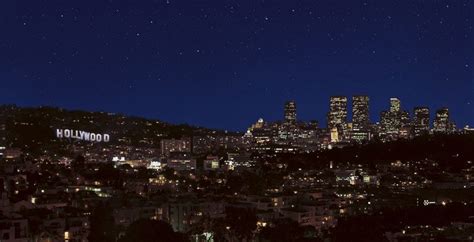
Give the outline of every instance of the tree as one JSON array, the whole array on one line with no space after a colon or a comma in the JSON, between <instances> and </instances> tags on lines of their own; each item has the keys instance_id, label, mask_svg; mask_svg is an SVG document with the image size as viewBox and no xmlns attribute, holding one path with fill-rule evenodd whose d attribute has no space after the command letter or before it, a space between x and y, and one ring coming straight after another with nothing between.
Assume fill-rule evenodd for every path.
<instances>
[{"instance_id":1,"label":"tree","mask_svg":"<svg viewBox=\"0 0 474 242\"><path fill-rule=\"evenodd\" d=\"M276 222L274 227L264 227L260 233L260 238L264 241L271 241L269 242L278 241L298 241L304 238L305 229L296 222L288 219L284 219Z\"/></svg>"},{"instance_id":2,"label":"tree","mask_svg":"<svg viewBox=\"0 0 474 242\"><path fill-rule=\"evenodd\" d=\"M93 212L90 218L91 227L89 237L89 241L93 242L97 241L98 242L112 242L116 241L116 229L114 219L112 214L112 210L109 205L104 204L100 204Z\"/></svg>"},{"instance_id":3,"label":"tree","mask_svg":"<svg viewBox=\"0 0 474 242\"><path fill-rule=\"evenodd\" d=\"M243 208L239 208L228 207L226 210L226 222L228 225L230 230L235 233L238 239L243 240L248 240L252 238L254 232L257 228L257 219L255 211L251 209Z\"/></svg>"},{"instance_id":4,"label":"tree","mask_svg":"<svg viewBox=\"0 0 474 242\"><path fill-rule=\"evenodd\" d=\"M174 232L170 224L162 221L152 220L147 219L143 219L135 222L130 225L127 229L126 233L124 237L120 238L119 242L127 242L131 241L138 242L171 242L169 241L178 242L183 242L189 240L183 234Z\"/></svg>"},{"instance_id":5,"label":"tree","mask_svg":"<svg viewBox=\"0 0 474 242\"><path fill-rule=\"evenodd\" d=\"M81 155L78 155L74 160L72 163L72 167L74 171L79 172L77 171L82 171L84 169L85 165L85 157Z\"/></svg>"}]
</instances>

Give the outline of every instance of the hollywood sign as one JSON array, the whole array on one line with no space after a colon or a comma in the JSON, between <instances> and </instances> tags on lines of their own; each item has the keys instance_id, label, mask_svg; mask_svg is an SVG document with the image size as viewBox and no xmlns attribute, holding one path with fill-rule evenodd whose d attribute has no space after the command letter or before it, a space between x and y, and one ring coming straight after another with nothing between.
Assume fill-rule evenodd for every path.
<instances>
[{"instance_id":1,"label":"hollywood sign","mask_svg":"<svg viewBox=\"0 0 474 242\"><path fill-rule=\"evenodd\" d=\"M67 129L56 129L56 137L59 138L65 138L74 139L93 142L109 142L110 140L110 135L108 134L101 134L88 132L79 130Z\"/></svg>"}]
</instances>

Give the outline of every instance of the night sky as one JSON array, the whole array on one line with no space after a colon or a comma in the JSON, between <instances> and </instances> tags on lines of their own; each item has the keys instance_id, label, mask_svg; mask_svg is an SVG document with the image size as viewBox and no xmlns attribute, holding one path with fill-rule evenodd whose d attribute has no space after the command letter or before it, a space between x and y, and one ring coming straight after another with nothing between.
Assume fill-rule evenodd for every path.
<instances>
[{"instance_id":1,"label":"night sky","mask_svg":"<svg viewBox=\"0 0 474 242\"><path fill-rule=\"evenodd\" d=\"M260 117L269 120L282 119L284 100L293 99L297 101L299 118L305 120L316 119L325 125L330 95L368 94L371 98L371 119L378 122L380 110L388 108L390 96L401 98L403 108L412 111L413 106L426 105L433 109L447 105L458 126L474 125L474 49L473 26L474 2L467 0L438 1L434 0L372 1L340 0L335 1L261 0L126 0L122 1L8 0L2 0L0 4L0 104L16 104L22 106L50 105L73 109L115 112L154 118L175 123L185 123L234 130L243 130Z\"/></svg>"}]
</instances>

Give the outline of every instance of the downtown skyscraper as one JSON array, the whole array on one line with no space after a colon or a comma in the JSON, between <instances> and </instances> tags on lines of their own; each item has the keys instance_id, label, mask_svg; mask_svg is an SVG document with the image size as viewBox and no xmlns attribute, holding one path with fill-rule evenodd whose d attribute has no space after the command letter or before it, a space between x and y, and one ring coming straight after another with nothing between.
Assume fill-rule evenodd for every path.
<instances>
[{"instance_id":1,"label":"downtown skyscraper","mask_svg":"<svg viewBox=\"0 0 474 242\"><path fill-rule=\"evenodd\" d=\"M417 136L429 133L430 125L430 112L428 107L415 107L413 113L413 127L414 135Z\"/></svg>"},{"instance_id":2,"label":"downtown skyscraper","mask_svg":"<svg viewBox=\"0 0 474 242\"><path fill-rule=\"evenodd\" d=\"M439 108L441 109L437 110L433 124L433 131L436 133L450 133L454 131L455 129L455 125L450 119L449 109L447 108Z\"/></svg>"},{"instance_id":3,"label":"downtown skyscraper","mask_svg":"<svg viewBox=\"0 0 474 242\"><path fill-rule=\"evenodd\" d=\"M390 112L392 113L396 113L400 112L401 104L401 103L400 99L396 98L397 97L393 97L391 98L390 99Z\"/></svg>"},{"instance_id":4,"label":"downtown skyscraper","mask_svg":"<svg viewBox=\"0 0 474 242\"><path fill-rule=\"evenodd\" d=\"M284 112L284 118L285 124L294 125L296 124L297 118L296 105L295 101L288 101L285 103Z\"/></svg>"},{"instance_id":5,"label":"downtown skyscraper","mask_svg":"<svg viewBox=\"0 0 474 242\"><path fill-rule=\"evenodd\" d=\"M367 96L353 96L352 103L352 128L355 130L366 130L368 129L370 124L369 115L369 97Z\"/></svg>"},{"instance_id":6,"label":"downtown skyscraper","mask_svg":"<svg viewBox=\"0 0 474 242\"><path fill-rule=\"evenodd\" d=\"M4 113L0 113L0 160L4 155L4 153L6 149L7 144L6 139L6 118Z\"/></svg>"},{"instance_id":7,"label":"downtown skyscraper","mask_svg":"<svg viewBox=\"0 0 474 242\"><path fill-rule=\"evenodd\" d=\"M341 96L332 96L330 99L330 104L329 111L327 117L328 127L329 129L336 128L342 128L347 122L347 97Z\"/></svg>"},{"instance_id":8,"label":"downtown skyscraper","mask_svg":"<svg viewBox=\"0 0 474 242\"><path fill-rule=\"evenodd\" d=\"M401 135L402 128L408 129L409 123L409 112L401 110L401 100L393 96L390 100L390 107L388 111L382 111L380 115L380 133L384 136L390 136L395 138ZM403 134L406 135L408 134Z\"/></svg>"}]
</instances>

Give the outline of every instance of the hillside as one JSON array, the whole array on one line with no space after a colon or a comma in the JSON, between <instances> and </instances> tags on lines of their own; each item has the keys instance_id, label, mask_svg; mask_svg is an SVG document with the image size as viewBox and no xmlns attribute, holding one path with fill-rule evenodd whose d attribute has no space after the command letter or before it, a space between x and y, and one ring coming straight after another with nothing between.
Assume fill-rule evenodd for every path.
<instances>
[{"instance_id":1,"label":"hillside","mask_svg":"<svg viewBox=\"0 0 474 242\"><path fill-rule=\"evenodd\" d=\"M59 140L56 136L56 129L72 129L98 133L105 133L110 134L110 144L115 145L128 145L139 146L158 147L160 140L166 138L176 138L214 134L212 135L224 134L224 131L215 130L183 124L177 125L160 121L111 113L99 112L91 112L65 109L50 107L26 108L13 106L0 106L0 114L6 125L7 146L11 147L26 148L29 150L34 150L42 145L52 145L59 142L73 142L65 139Z\"/></svg>"}]
</instances>

